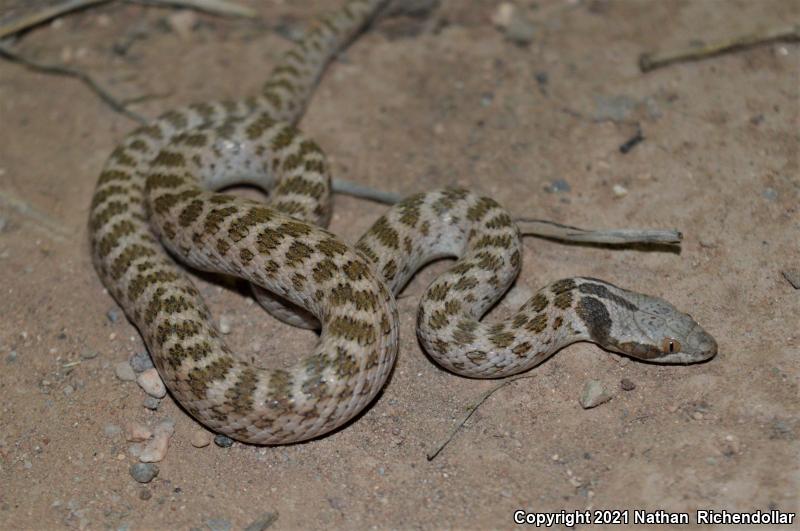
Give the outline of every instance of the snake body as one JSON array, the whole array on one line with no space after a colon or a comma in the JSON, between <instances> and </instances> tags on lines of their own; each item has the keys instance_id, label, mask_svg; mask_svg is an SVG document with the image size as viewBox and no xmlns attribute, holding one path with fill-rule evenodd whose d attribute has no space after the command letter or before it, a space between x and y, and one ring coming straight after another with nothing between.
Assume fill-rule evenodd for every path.
<instances>
[{"instance_id":1,"label":"snake body","mask_svg":"<svg viewBox=\"0 0 800 531\"><path fill-rule=\"evenodd\" d=\"M575 341L594 341L605 348L652 361L685 363L707 359L716 353L715 341L687 315L660 299L624 290L606 282L587 278L563 279L543 288L512 317L496 324L481 323L480 318L501 297L519 273L521 262L520 232L509 214L494 200L463 189L446 189L413 195L388 210L352 248L323 228L330 216L330 174L322 149L294 127L328 61L359 32L387 2L379 0L352 0L335 14L322 19L274 68L260 95L241 101L202 103L171 111L128 135L110 156L100 176L92 202L89 227L93 259L100 278L140 331L167 387L184 408L211 429L250 443L279 444L304 440L329 432L353 417L375 397L389 375L398 351L398 318L394 297L421 266L439 257L457 257L455 265L428 286L418 309L417 328L422 345L441 366L468 377L495 378L527 370L564 346ZM310 313L322 329L315 350L288 369L262 369L234 355L222 340L199 293L166 250L194 268L239 276L255 285L260 303L291 320L297 306ZM245 180L271 191L266 205L213 191Z\"/></svg>"}]
</instances>

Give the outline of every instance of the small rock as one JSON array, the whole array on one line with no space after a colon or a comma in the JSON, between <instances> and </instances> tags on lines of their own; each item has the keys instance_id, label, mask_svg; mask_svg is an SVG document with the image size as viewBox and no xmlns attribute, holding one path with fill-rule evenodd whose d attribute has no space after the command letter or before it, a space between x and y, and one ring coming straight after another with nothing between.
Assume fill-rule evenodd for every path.
<instances>
[{"instance_id":1,"label":"small rock","mask_svg":"<svg viewBox=\"0 0 800 531\"><path fill-rule=\"evenodd\" d=\"M209 445L213 437L210 433L202 429L197 429L192 433L190 442L193 446L197 448L201 448L205 447Z\"/></svg>"},{"instance_id":2,"label":"small rock","mask_svg":"<svg viewBox=\"0 0 800 531\"><path fill-rule=\"evenodd\" d=\"M120 362L115 365L115 374L117 378L123 381L132 381L136 380L136 374L128 362L124 361L125 362Z\"/></svg>"},{"instance_id":3,"label":"small rock","mask_svg":"<svg viewBox=\"0 0 800 531\"><path fill-rule=\"evenodd\" d=\"M232 446L234 442L232 439L222 434L217 434L214 438L214 443L218 446L224 448L228 448Z\"/></svg>"},{"instance_id":4,"label":"small rock","mask_svg":"<svg viewBox=\"0 0 800 531\"><path fill-rule=\"evenodd\" d=\"M490 106L493 101L494 97L494 94L490 92L486 92L481 95L481 97L480 102L481 106L486 107Z\"/></svg>"},{"instance_id":5,"label":"small rock","mask_svg":"<svg viewBox=\"0 0 800 531\"><path fill-rule=\"evenodd\" d=\"M535 34L535 27L533 23L524 16L514 16L505 30L505 35L508 40L519 46L526 46L532 42Z\"/></svg>"},{"instance_id":6,"label":"small rock","mask_svg":"<svg viewBox=\"0 0 800 531\"><path fill-rule=\"evenodd\" d=\"M113 308L109 310L108 311L106 315L109 321L113 323L116 323L119 319L119 312L117 308Z\"/></svg>"},{"instance_id":7,"label":"small rock","mask_svg":"<svg viewBox=\"0 0 800 531\"><path fill-rule=\"evenodd\" d=\"M794 289L800 289L800 269L790 269L782 271L782 274L787 281L791 284Z\"/></svg>"},{"instance_id":8,"label":"small rock","mask_svg":"<svg viewBox=\"0 0 800 531\"><path fill-rule=\"evenodd\" d=\"M739 454L741 450L741 446L738 439L734 436L729 434L725 436L723 441L720 442L719 447L722 454L727 457L730 457L734 455Z\"/></svg>"},{"instance_id":9,"label":"small rock","mask_svg":"<svg viewBox=\"0 0 800 531\"><path fill-rule=\"evenodd\" d=\"M628 193L628 189L623 186L619 184L615 184L612 188L612 191L615 196L615 197L620 198L626 196Z\"/></svg>"},{"instance_id":10,"label":"small rock","mask_svg":"<svg viewBox=\"0 0 800 531\"><path fill-rule=\"evenodd\" d=\"M96 358L99 354L98 352L90 350L84 350L81 354L81 358L84 360L90 360Z\"/></svg>"},{"instance_id":11,"label":"small rock","mask_svg":"<svg viewBox=\"0 0 800 531\"><path fill-rule=\"evenodd\" d=\"M129 469L130 474L138 483L148 483L157 476L159 472L159 468L155 465L151 463L135 463Z\"/></svg>"},{"instance_id":12,"label":"small rock","mask_svg":"<svg viewBox=\"0 0 800 531\"><path fill-rule=\"evenodd\" d=\"M502 2L492 15L491 20L498 27L503 28L507 28L513 19L516 11L514 4L507 2Z\"/></svg>"},{"instance_id":13,"label":"small rock","mask_svg":"<svg viewBox=\"0 0 800 531\"><path fill-rule=\"evenodd\" d=\"M172 30L183 40L189 40L191 33L197 22L197 17L196 13L190 10L182 10L167 17L167 23Z\"/></svg>"},{"instance_id":14,"label":"small rock","mask_svg":"<svg viewBox=\"0 0 800 531\"><path fill-rule=\"evenodd\" d=\"M137 422L131 422L126 425L126 440L130 442L140 442L148 440L153 434L149 428Z\"/></svg>"},{"instance_id":15,"label":"small rock","mask_svg":"<svg viewBox=\"0 0 800 531\"><path fill-rule=\"evenodd\" d=\"M590 380L585 385L579 400L581 406L585 409L593 408L611 399L611 395L607 393L602 383L597 380Z\"/></svg>"},{"instance_id":16,"label":"small rock","mask_svg":"<svg viewBox=\"0 0 800 531\"><path fill-rule=\"evenodd\" d=\"M571 187L567 181L563 179L559 178L552 181L545 187L545 191L552 193L566 193L571 191Z\"/></svg>"},{"instance_id":17,"label":"small rock","mask_svg":"<svg viewBox=\"0 0 800 531\"><path fill-rule=\"evenodd\" d=\"M159 399L149 396L147 396L143 401L143 406L147 409L154 411L158 410L161 402Z\"/></svg>"},{"instance_id":18,"label":"small rock","mask_svg":"<svg viewBox=\"0 0 800 531\"><path fill-rule=\"evenodd\" d=\"M691 415L691 417L695 420L702 420L704 417L701 411L694 411Z\"/></svg>"},{"instance_id":19,"label":"small rock","mask_svg":"<svg viewBox=\"0 0 800 531\"><path fill-rule=\"evenodd\" d=\"M145 488L142 488L139 492L139 498L144 501L149 500L152 496L152 494L149 489Z\"/></svg>"},{"instance_id":20,"label":"small rock","mask_svg":"<svg viewBox=\"0 0 800 531\"><path fill-rule=\"evenodd\" d=\"M232 524L228 520L220 518L215 518L206 520L206 524L210 531L230 531L232 528Z\"/></svg>"},{"instance_id":21,"label":"small rock","mask_svg":"<svg viewBox=\"0 0 800 531\"><path fill-rule=\"evenodd\" d=\"M774 189L770 187L768 187L763 190L762 195L763 197L769 201L774 201L778 199L778 192Z\"/></svg>"},{"instance_id":22,"label":"small rock","mask_svg":"<svg viewBox=\"0 0 800 531\"><path fill-rule=\"evenodd\" d=\"M229 334L231 331L231 319L228 315L222 314L219 319L219 329L220 333L225 334Z\"/></svg>"},{"instance_id":23,"label":"small rock","mask_svg":"<svg viewBox=\"0 0 800 531\"><path fill-rule=\"evenodd\" d=\"M157 371L155 368L150 368L139 374L136 380L140 387L149 395L155 398L163 398L166 394L166 388Z\"/></svg>"},{"instance_id":24,"label":"small rock","mask_svg":"<svg viewBox=\"0 0 800 531\"><path fill-rule=\"evenodd\" d=\"M106 424L103 429L104 434L108 437L115 437L121 433L122 431L120 427L116 425L112 424Z\"/></svg>"},{"instance_id":25,"label":"small rock","mask_svg":"<svg viewBox=\"0 0 800 531\"><path fill-rule=\"evenodd\" d=\"M153 431L153 438L145 446L139 458L144 463L160 462L165 457L169 444L169 440L174 432L175 423L170 418L158 424Z\"/></svg>"},{"instance_id":26,"label":"small rock","mask_svg":"<svg viewBox=\"0 0 800 531\"><path fill-rule=\"evenodd\" d=\"M627 378L623 378L620 383L620 386L622 390L627 391L631 391L635 389L636 388L636 384L634 382Z\"/></svg>"},{"instance_id":27,"label":"small rock","mask_svg":"<svg viewBox=\"0 0 800 531\"><path fill-rule=\"evenodd\" d=\"M142 350L135 353L129 359L129 363L132 368L136 373L140 373L144 371L154 367L153 363L148 352L146 350Z\"/></svg>"},{"instance_id":28,"label":"small rock","mask_svg":"<svg viewBox=\"0 0 800 531\"><path fill-rule=\"evenodd\" d=\"M244 531L264 531L271 526L276 522L279 516L278 512L266 512L261 515L244 529Z\"/></svg>"},{"instance_id":29,"label":"small rock","mask_svg":"<svg viewBox=\"0 0 800 531\"><path fill-rule=\"evenodd\" d=\"M10 352L6 358L6 363L10 364L15 362L18 358L18 354L15 350Z\"/></svg>"},{"instance_id":30,"label":"small rock","mask_svg":"<svg viewBox=\"0 0 800 531\"><path fill-rule=\"evenodd\" d=\"M133 457L137 459L139 458L144 448L144 446L140 443L134 443L130 445L128 449L128 453Z\"/></svg>"},{"instance_id":31,"label":"small rock","mask_svg":"<svg viewBox=\"0 0 800 531\"><path fill-rule=\"evenodd\" d=\"M63 394L66 396L70 396L74 391L74 387L73 389L72 385L67 384L62 390Z\"/></svg>"}]
</instances>

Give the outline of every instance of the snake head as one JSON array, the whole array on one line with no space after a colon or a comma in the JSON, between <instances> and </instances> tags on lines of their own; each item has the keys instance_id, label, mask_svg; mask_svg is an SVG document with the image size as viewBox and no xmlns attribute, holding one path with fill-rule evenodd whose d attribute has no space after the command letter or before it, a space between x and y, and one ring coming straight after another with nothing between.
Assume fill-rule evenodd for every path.
<instances>
[{"instance_id":1,"label":"snake head","mask_svg":"<svg viewBox=\"0 0 800 531\"><path fill-rule=\"evenodd\" d=\"M680 311L668 302L660 298L626 290L601 280L585 277L579 278L578 291L581 295L576 307L576 313L586 326L590 340L606 348L632 357L657 363L674 364L686 364L704 361L716 356L718 343L688 314Z\"/></svg>"},{"instance_id":2,"label":"snake head","mask_svg":"<svg viewBox=\"0 0 800 531\"><path fill-rule=\"evenodd\" d=\"M621 330L619 337L613 341L615 350L633 357L657 363L672 364L687 364L705 361L715 356L718 348L715 339L698 324L689 314L682 312L666 301L657 297L640 294L632 294L636 300L636 309L630 310L630 325Z\"/></svg>"}]
</instances>

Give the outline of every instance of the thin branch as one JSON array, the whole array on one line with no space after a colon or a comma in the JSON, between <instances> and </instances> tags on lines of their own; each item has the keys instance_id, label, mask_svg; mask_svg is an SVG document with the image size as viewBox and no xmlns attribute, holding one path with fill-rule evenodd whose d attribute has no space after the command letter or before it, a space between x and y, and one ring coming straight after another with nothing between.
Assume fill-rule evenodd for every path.
<instances>
[{"instance_id":1,"label":"thin branch","mask_svg":"<svg viewBox=\"0 0 800 531\"><path fill-rule=\"evenodd\" d=\"M69 0L59 4L46 7L34 13L12 20L0 25L0 39L38 25L70 12L83 9L100 4L109 2L111 0Z\"/></svg>"},{"instance_id":2,"label":"thin branch","mask_svg":"<svg viewBox=\"0 0 800 531\"><path fill-rule=\"evenodd\" d=\"M445 446L449 444L458 432L481 405L493 394L500 389L518 380L532 378L536 376L535 374L524 374L508 378L493 388L481 395L477 402L468 407L468 412L460 422L454 427L446 438L432 449L426 453L427 460L432 461L443 450Z\"/></svg>"},{"instance_id":3,"label":"thin branch","mask_svg":"<svg viewBox=\"0 0 800 531\"><path fill-rule=\"evenodd\" d=\"M646 72L675 63L699 60L768 43L780 41L800 41L800 25L769 29L710 44L663 52L644 53L639 57L639 66L642 72Z\"/></svg>"},{"instance_id":4,"label":"thin branch","mask_svg":"<svg viewBox=\"0 0 800 531\"><path fill-rule=\"evenodd\" d=\"M657 229L651 230L625 229L588 230L561 224L546 220L527 218L515 218L517 223L523 235L530 235L560 240L569 242L620 245L621 244L667 244L672 245L681 243L682 235L678 230L661 230Z\"/></svg>"},{"instance_id":5,"label":"thin branch","mask_svg":"<svg viewBox=\"0 0 800 531\"><path fill-rule=\"evenodd\" d=\"M148 5L164 6L188 8L216 15L235 17L254 18L258 15L252 9L223 0L128 0L137 3Z\"/></svg>"},{"instance_id":6,"label":"thin branch","mask_svg":"<svg viewBox=\"0 0 800 531\"><path fill-rule=\"evenodd\" d=\"M80 80L114 111L123 115L142 124L146 124L148 119L134 112L127 109L124 104L120 102L102 87L89 75L83 71L62 65L52 64L45 64L25 57L13 51L8 47L0 43L0 56L34 70L46 73L74 78Z\"/></svg>"}]
</instances>

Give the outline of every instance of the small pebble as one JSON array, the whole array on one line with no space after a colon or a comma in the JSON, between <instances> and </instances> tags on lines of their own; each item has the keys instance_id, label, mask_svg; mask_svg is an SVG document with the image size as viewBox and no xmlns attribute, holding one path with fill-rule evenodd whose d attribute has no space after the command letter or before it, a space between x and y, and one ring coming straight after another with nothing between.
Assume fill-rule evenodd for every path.
<instances>
[{"instance_id":1,"label":"small pebble","mask_svg":"<svg viewBox=\"0 0 800 531\"><path fill-rule=\"evenodd\" d=\"M100 354L96 351L90 350L86 350L82 351L81 356L80 356L82 360L90 360L95 358Z\"/></svg>"},{"instance_id":2,"label":"small pebble","mask_svg":"<svg viewBox=\"0 0 800 531\"><path fill-rule=\"evenodd\" d=\"M108 437L115 437L120 434L122 430L119 426L112 424L106 424L103 429L104 434Z\"/></svg>"},{"instance_id":3,"label":"small pebble","mask_svg":"<svg viewBox=\"0 0 800 531\"><path fill-rule=\"evenodd\" d=\"M152 494L149 489L143 488L139 491L139 498L144 501L149 500L152 496Z\"/></svg>"},{"instance_id":4,"label":"small pebble","mask_svg":"<svg viewBox=\"0 0 800 531\"><path fill-rule=\"evenodd\" d=\"M491 20L497 26L501 28L507 28L513 19L516 11L514 4L507 2L502 2L492 15Z\"/></svg>"},{"instance_id":5,"label":"small pebble","mask_svg":"<svg viewBox=\"0 0 800 531\"><path fill-rule=\"evenodd\" d=\"M182 10L167 17L167 22L169 26L181 39L186 40L190 38L193 29L197 22L197 14L190 10Z\"/></svg>"},{"instance_id":6,"label":"small pebble","mask_svg":"<svg viewBox=\"0 0 800 531\"><path fill-rule=\"evenodd\" d=\"M136 380L140 387L150 396L156 398L163 398L166 394L166 388L157 371L155 368L150 368L139 374Z\"/></svg>"},{"instance_id":7,"label":"small pebble","mask_svg":"<svg viewBox=\"0 0 800 531\"><path fill-rule=\"evenodd\" d=\"M567 181L563 179L559 178L552 181L545 188L546 191L552 193L566 193L571 191L571 187Z\"/></svg>"},{"instance_id":8,"label":"small pebble","mask_svg":"<svg viewBox=\"0 0 800 531\"><path fill-rule=\"evenodd\" d=\"M221 315L219 319L219 329L220 333L225 334L229 334L231 331L231 318L227 315Z\"/></svg>"},{"instance_id":9,"label":"small pebble","mask_svg":"<svg viewBox=\"0 0 800 531\"><path fill-rule=\"evenodd\" d=\"M611 399L611 395L607 393L602 383L597 380L590 380L585 384L579 400L581 406L585 409L593 408Z\"/></svg>"},{"instance_id":10,"label":"small pebble","mask_svg":"<svg viewBox=\"0 0 800 531\"><path fill-rule=\"evenodd\" d=\"M143 401L143 406L147 409L154 411L158 410L161 402L160 400L151 396L147 396Z\"/></svg>"},{"instance_id":11,"label":"small pebble","mask_svg":"<svg viewBox=\"0 0 800 531\"><path fill-rule=\"evenodd\" d=\"M140 442L148 440L153 434L150 429L142 424L135 422L131 422L126 425L125 433L127 442Z\"/></svg>"},{"instance_id":12,"label":"small pebble","mask_svg":"<svg viewBox=\"0 0 800 531\"><path fill-rule=\"evenodd\" d=\"M231 438L221 434L219 434L214 437L214 443L218 446L224 448L228 448L232 446L234 442Z\"/></svg>"},{"instance_id":13,"label":"small pebble","mask_svg":"<svg viewBox=\"0 0 800 531\"><path fill-rule=\"evenodd\" d=\"M136 374L128 362L124 361L116 364L114 369L116 377L123 381L132 381L136 380Z\"/></svg>"},{"instance_id":14,"label":"small pebble","mask_svg":"<svg viewBox=\"0 0 800 531\"><path fill-rule=\"evenodd\" d=\"M245 528L244 531L264 531L271 526L276 522L279 516L278 512L265 512Z\"/></svg>"},{"instance_id":15,"label":"small pebble","mask_svg":"<svg viewBox=\"0 0 800 531\"><path fill-rule=\"evenodd\" d=\"M506 38L516 45L525 46L531 43L534 38L536 30L534 24L524 16L514 16L505 29L505 34Z\"/></svg>"},{"instance_id":16,"label":"small pebble","mask_svg":"<svg viewBox=\"0 0 800 531\"><path fill-rule=\"evenodd\" d=\"M207 519L206 524L210 531L230 531L232 528L232 524L228 520L220 518Z\"/></svg>"},{"instance_id":17,"label":"small pebble","mask_svg":"<svg viewBox=\"0 0 800 531\"><path fill-rule=\"evenodd\" d=\"M702 413L698 411L694 411L691 416L695 420L702 420L704 417Z\"/></svg>"},{"instance_id":18,"label":"small pebble","mask_svg":"<svg viewBox=\"0 0 800 531\"><path fill-rule=\"evenodd\" d=\"M133 457L137 459L139 458L144 448L144 446L140 443L134 443L130 445L128 449L128 453Z\"/></svg>"},{"instance_id":19,"label":"small pebble","mask_svg":"<svg viewBox=\"0 0 800 531\"><path fill-rule=\"evenodd\" d=\"M119 312L117 308L113 308L108 311L106 315L109 321L113 323L116 323L119 319Z\"/></svg>"},{"instance_id":20,"label":"small pebble","mask_svg":"<svg viewBox=\"0 0 800 531\"><path fill-rule=\"evenodd\" d=\"M623 186L618 184L614 184L612 188L613 193L616 197L620 198L626 196L628 193L628 189Z\"/></svg>"},{"instance_id":21,"label":"small pebble","mask_svg":"<svg viewBox=\"0 0 800 531\"><path fill-rule=\"evenodd\" d=\"M144 463L160 462L165 457L169 444L169 440L174 432L175 424L173 420L169 419L158 424L153 431L153 437L145 446L139 458Z\"/></svg>"},{"instance_id":22,"label":"small pebble","mask_svg":"<svg viewBox=\"0 0 800 531\"><path fill-rule=\"evenodd\" d=\"M129 363L132 368L136 373L140 373L144 371L154 367L153 363L148 352L146 350L142 350L135 353L129 359Z\"/></svg>"},{"instance_id":23,"label":"small pebble","mask_svg":"<svg viewBox=\"0 0 800 531\"><path fill-rule=\"evenodd\" d=\"M197 429L192 433L190 442L194 447L198 448L202 448L208 446L212 440L212 434L206 431L201 429Z\"/></svg>"},{"instance_id":24,"label":"small pebble","mask_svg":"<svg viewBox=\"0 0 800 531\"><path fill-rule=\"evenodd\" d=\"M763 190L762 195L763 197L769 201L774 201L778 199L778 192L774 189L770 187L768 187Z\"/></svg>"},{"instance_id":25,"label":"small pebble","mask_svg":"<svg viewBox=\"0 0 800 531\"><path fill-rule=\"evenodd\" d=\"M73 389L72 385L67 384L62 390L63 394L66 396L70 396L74 391L74 387Z\"/></svg>"},{"instance_id":26,"label":"small pebble","mask_svg":"<svg viewBox=\"0 0 800 531\"><path fill-rule=\"evenodd\" d=\"M634 382L627 378L623 378L620 383L620 386L622 390L627 391L631 391L635 389L636 388L636 384Z\"/></svg>"},{"instance_id":27,"label":"small pebble","mask_svg":"<svg viewBox=\"0 0 800 531\"><path fill-rule=\"evenodd\" d=\"M135 463L129 469L130 474L138 483L148 483L157 476L159 472L159 468L155 465L151 463Z\"/></svg>"},{"instance_id":28,"label":"small pebble","mask_svg":"<svg viewBox=\"0 0 800 531\"><path fill-rule=\"evenodd\" d=\"M6 362L9 364L13 363L17 360L18 356L18 355L17 351L11 351L6 358Z\"/></svg>"}]
</instances>

